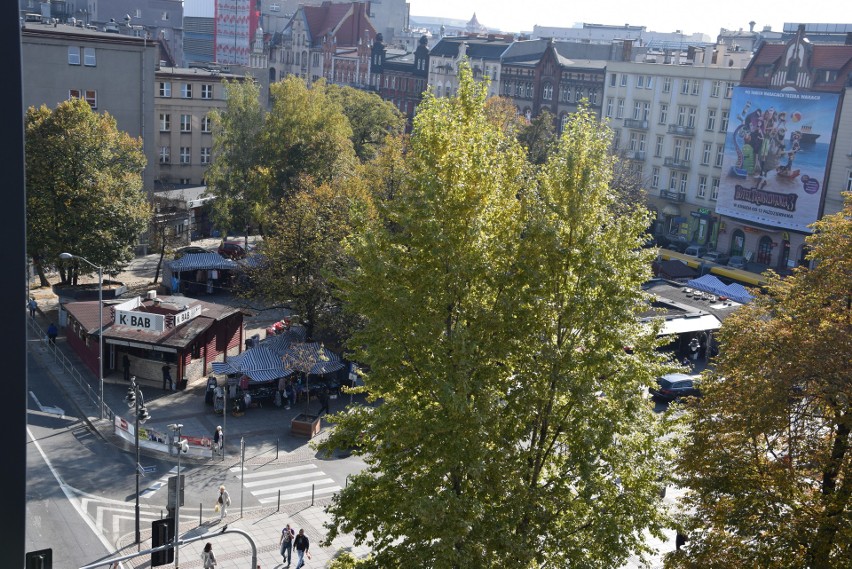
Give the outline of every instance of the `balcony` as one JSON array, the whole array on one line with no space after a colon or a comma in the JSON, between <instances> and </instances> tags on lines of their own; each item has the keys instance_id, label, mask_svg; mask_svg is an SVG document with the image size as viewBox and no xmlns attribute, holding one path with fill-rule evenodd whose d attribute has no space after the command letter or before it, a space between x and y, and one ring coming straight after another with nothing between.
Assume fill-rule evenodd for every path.
<instances>
[{"instance_id":1,"label":"balcony","mask_svg":"<svg viewBox=\"0 0 852 569\"><path fill-rule=\"evenodd\" d=\"M660 190L660 197L667 200L677 202L684 202L685 200L686 194L684 194L667 190Z\"/></svg>"},{"instance_id":2,"label":"balcony","mask_svg":"<svg viewBox=\"0 0 852 569\"><path fill-rule=\"evenodd\" d=\"M695 135L695 128L693 127L684 126L673 124L669 124L667 132L670 134L681 136L694 137Z\"/></svg>"},{"instance_id":3,"label":"balcony","mask_svg":"<svg viewBox=\"0 0 852 569\"><path fill-rule=\"evenodd\" d=\"M645 161L645 151L628 150L626 153L626 157L631 160L641 161Z\"/></svg>"},{"instance_id":4,"label":"balcony","mask_svg":"<svg viewBox=\"0 0 852 569\"><path fill-rule=\"evenodd\" d=\"M629 129L640 130L648 130L648 121L646 120L628 119L624 119L624 127Z\"/></svg>"},{"instance_id":5,"label":"balcony","mask_svg":"<svg viewBox=\"0 0 852 569\"><path fill-rule=\"evenodd\" d=\"M682 170L690 170L691 164L689 161L677 159L672 157L665 157L664 162L664 166L671 168Z\"/></svg>"}]
</instances>

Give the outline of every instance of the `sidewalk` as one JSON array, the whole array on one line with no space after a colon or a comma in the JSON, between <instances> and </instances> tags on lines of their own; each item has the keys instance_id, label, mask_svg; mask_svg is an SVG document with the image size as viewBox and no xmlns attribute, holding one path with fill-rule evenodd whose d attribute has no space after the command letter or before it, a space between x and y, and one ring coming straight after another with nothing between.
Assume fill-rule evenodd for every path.
<instances>
[{"instance_id":1,"label":"sidewalk","mask_svg":"<svg viewBox=\"0 0 852 569\"><path fill-rule=\"evenodd\" d=\"M201 568L200 554L206 542L212 543L217 560L217 569L283 568L278 546L281 529L288 523L296 529L303 528L310 541L311 560L306 567L327 567L330 561L342 551L349 551L358 556L368 555L367 547L353 548L352 536L340 536L328 549L319 546L325 535L324 523L330 519L324 511L331 498L283 504L281 508L258 506L243 509L241 517L237 492L231 491L232 504L224 521L220 522L211 505L202 509L200 522L198 508L187 504L181 511L180 535L186 540L215 530L216 535L179 547L180 568ZM211 485L218 486L217 480L233 477L227 470L239 464L240 440L244 440L247 465L286 465L312 460L316 454L306 438L289 435L290 418L305 410L301 405L292 409L272 408L249 409L240 417L216 415L211 405L205 403L205 384L174 392L143 388L144 401L152 417L145 426L164 431L170 423L179 422L184 425L182 433L188 436L211 436L216 426L224 423L226 438L226 460L182 457L182 463L209 469ZM135 452L135 445L114 434L113 425L108 419L101 419L97 399L97 381L65 343L63 329L54 347L44 340L43 332L51 321L56 322L57 301L51 290L42 288L30 291L39 303L35 324L39 327L27 326L29 352L45 367L75 406L77 412L104 441L130 452ZM156 264L156 255L135 259L127 271L115 278L128 285L128 289L150 286ZM128 417L125 401L127 386L118 370L104 380L104 402L116 415ZM121 536L115 544L117 557L152 547L150 522L140 526L141 544L137 548L134 531ZM254 316L246 317L246 337L258 333L263 337L266 326L284 317L279 310L267 311L260 308ZM238 533L218 533L226 524L229 530L237 529L249 533L257 548L257 565L251 568L252 549L247 537ZM150 567L150 553L123 562L123 567ZM328 424L323 421L323 431L312 441L317 442L324 437ZM347 401L341 397L332 408L333 412ZM169 456L156 453L159 460L169 460ZM86 383L82 389L74 376ZM238 483L230 482L229 487L235 489ZM127 503L130 512L133 508L132 501ZM146 449L139 452L146 457Z\"/></svg>"}]
</instances>

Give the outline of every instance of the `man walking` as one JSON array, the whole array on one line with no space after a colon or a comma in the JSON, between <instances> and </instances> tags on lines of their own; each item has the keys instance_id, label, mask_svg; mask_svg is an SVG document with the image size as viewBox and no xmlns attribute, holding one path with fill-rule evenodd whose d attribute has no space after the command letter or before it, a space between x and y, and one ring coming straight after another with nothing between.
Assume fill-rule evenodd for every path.
<instances>
[{"instance_id":1,"label":"man walking","mask_svg":"<svg viewBox=\"0 0 852 569\"><path fill-rule=\"evenodd\" d=\"M173 383L170 372L170 366L167 362L162 368L163 390L171 391L173 387Z\"/></svg>"},{"instance_id":2,"label":"man walking","mask_svg":"<svg viewBox=\"0 0 852 569\"><path fill-rule=\"evenodd\" d=\"M35 315L38 304L34 297L31 297L28 302L27 304L31 318L35 318Z\"/></svg>"},{"instance_id":3,"label":"man walking","mask_svg":"<svg viewBox=\"0 0 852 569\"><path fill-rule=\"evenodd\" d=\"M214 434L213 441L214 441L213 450L214 454L222 454L222 451L224 443L224 436L223 431L221 426L217 426Z\"/></svg>"},{"instance_id":4,"label":"man walking","mask_svg":"<svg viewBox=\"0 0 852 569\"><path fill-rule=\"evenodd\" d=\"M299 532L294 541L294 546L297 552L298 558L298 562L295 569L300 569L305 565L304 559L306 555L308 559L311 559L311 555L309 552L309 540L304 534L304 529L300 529Z\"/></svg>"},{"instance_id":5,"label":"man walking","mask_svg":"<svg viewBox=\"0 0 852 569\"><path fill-rule=\"evenodd\" d=\"M58 334L58 330L55 324L51 322L47 330L47 334L50 344L55 345Z\"/></svg>"},{"instance_id":6,"label":"man walking","mask_svg":"<svg viewBox=\"0 0 852 569\"><path fill-rule=\"evenodd\" d=\"M318 413L321 417L324 411L326 414L329 413L329 391L327 386L324 386L318 394L318 398L320 402L321 406Z\"/></svg>"},{"instance_id":7,"label":"man walking","mask_svg":"<svg viewBox=\"0 0 852 569\"><path fill-rule=\"evenodd\" d=\"M284 561L289 568L292 558L293 541L295 537L295 531L291 528L289 522L282 531L281 539L279 543L280 547L280 552Z\"/></svg>"}]
</instances>

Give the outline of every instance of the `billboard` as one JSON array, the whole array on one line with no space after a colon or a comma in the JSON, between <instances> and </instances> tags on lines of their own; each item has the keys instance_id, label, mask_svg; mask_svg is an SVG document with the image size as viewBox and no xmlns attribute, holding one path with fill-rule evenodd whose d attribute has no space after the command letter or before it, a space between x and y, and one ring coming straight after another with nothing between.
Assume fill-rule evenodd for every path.
<instances>
[{"instance_id":1,"label":"billboard","mask_svg":"<svg viewBox=\"0 0 852 569\"><path fill-rule=\"evenodd\" d=\"M257 15L254 7L257 0L216 0L214 13L215 23L214 41L215 47L215 62L222 64L248 65L251 48L250 42L257 25Z\"/></svg>"},{"instance_id":2,"label":"billboard","mask_svg":"<svg viewBox=\"0 0 852 569\"><path fill-rule=\"evenodd\" d=\"M746 221L801 232L810 232L808 226L817 220L828 167L828 156L839 99L838 94L736 87L733 94L730 120L726 138L716 213Z\"/></svg>"}]
</instances>

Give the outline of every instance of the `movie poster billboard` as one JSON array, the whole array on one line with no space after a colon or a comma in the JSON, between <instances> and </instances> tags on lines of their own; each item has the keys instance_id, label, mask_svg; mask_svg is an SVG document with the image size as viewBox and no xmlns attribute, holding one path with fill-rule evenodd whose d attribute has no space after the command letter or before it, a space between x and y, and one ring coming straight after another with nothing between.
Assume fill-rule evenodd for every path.
<instances>
[{"instance_id":1,"label":"movie poster billboard","mask_svg":"<svg viewBox=\"0 0 852 569\"><path fill-rule=\"evenodd\" d=\"M251 7L256 0L216 0L215 7L215 29L214 34L215 62L222 64L248 65L250 49L251 21Z\"/></svg>"},{"instance_id":2,"label":"movie poster billboard","mask_svg":"<svg viewBox=\"0 0 852 569\"><path fill-rule=\"evenodd\" d=\"M810 232L808 226L818 219L828 162L829 149L839 98L837 94L804 92L738 87L734 89L716 209L717 213L750 222L802 232Z\"/></svg>"}]
</instances>

